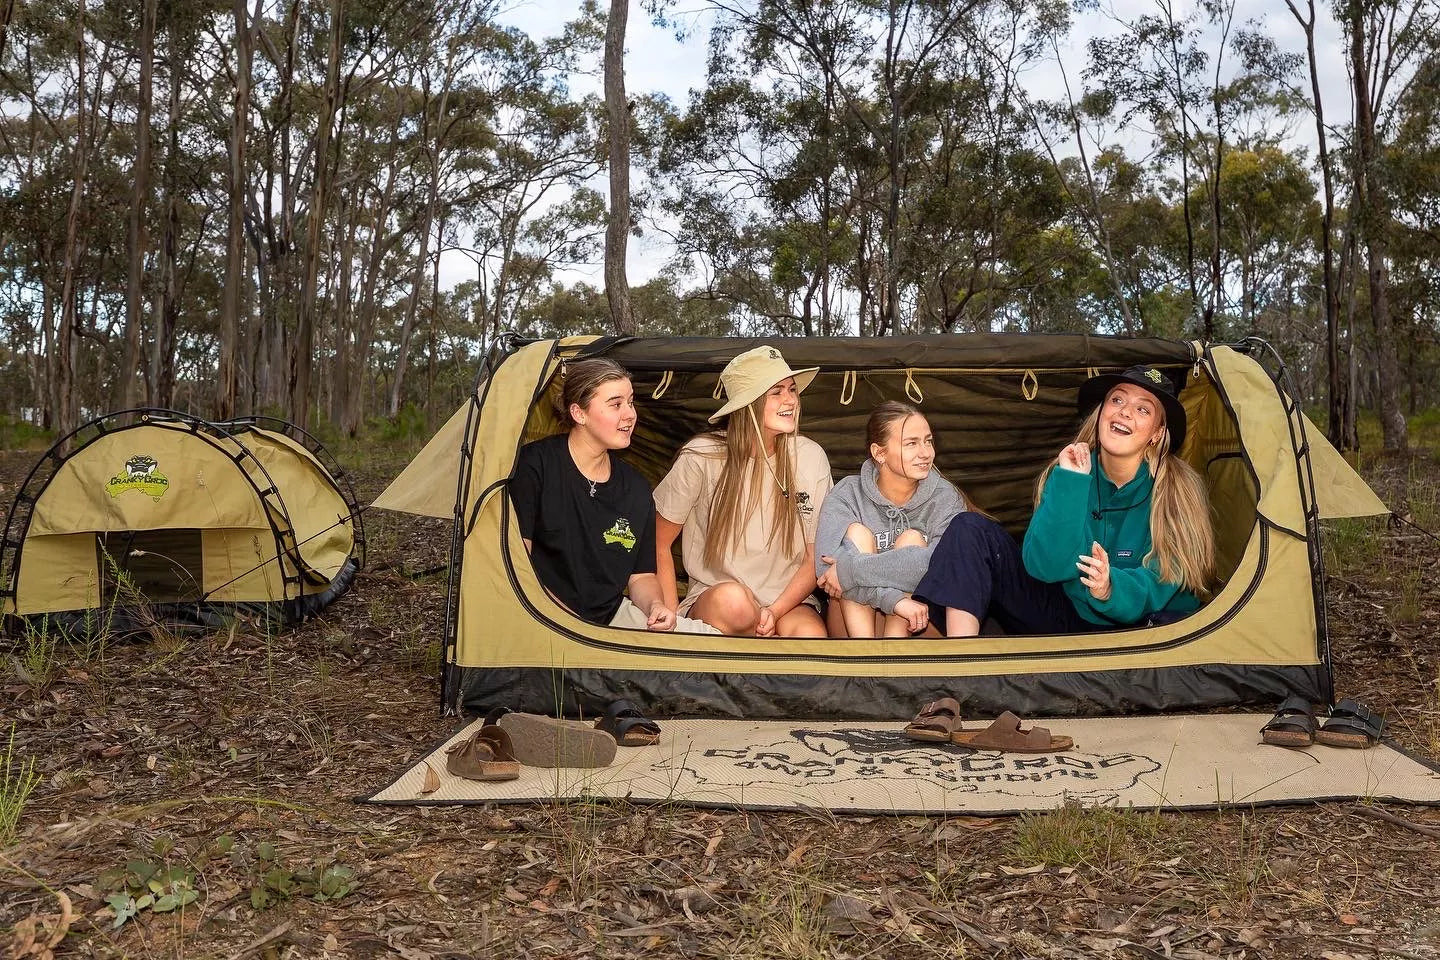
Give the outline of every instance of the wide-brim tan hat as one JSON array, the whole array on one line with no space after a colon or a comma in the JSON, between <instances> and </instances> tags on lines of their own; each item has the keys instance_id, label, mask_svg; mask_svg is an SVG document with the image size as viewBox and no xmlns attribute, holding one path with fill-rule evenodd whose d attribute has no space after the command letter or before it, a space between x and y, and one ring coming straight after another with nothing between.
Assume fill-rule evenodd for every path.
<instances>
[{"instance_id":1,"label":"wide-brim tan hat","mask_svg":"<svg viewBox=\"0 0 1440 960\"><path fill-rule=\"evenodd\" d=\"M777 384L792 377L796 380L797 392L803 392L819 371L818 367L796 370L789 367L778 349L768 346L760 346L739 354L730 361L720 374L720 382L725 391L726 403L707 419L713 423L756 400Z\"/></svg>"}]
</instances>

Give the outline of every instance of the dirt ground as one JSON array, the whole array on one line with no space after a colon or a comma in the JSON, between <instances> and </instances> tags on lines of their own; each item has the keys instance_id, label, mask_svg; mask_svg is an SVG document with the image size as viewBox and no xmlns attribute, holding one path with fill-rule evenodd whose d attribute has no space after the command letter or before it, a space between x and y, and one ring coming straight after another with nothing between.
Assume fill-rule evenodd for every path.
<instances>
[{"instance_id":1,"label":"dirt ground","mask_svg":"<svg viewBox=\"0 0 1440 960\"><path fill-rule=\"evenodd\" d=\"M0 647L0 703L14 730L11 778L29 758L41 779L23 810L14 842L0 850L0 956L260 958L845 957L1440 958L1440 809L1351 803L1182 815L1070 810L1047 816L994 819L751 814L623 804L424 809L359 806L351 798L376 790L454 726L436 710L447 526L377 512L368 514L369 566L350 595L296 632L272 638L241 633L57 652L47 676L18 646ZM1440 544L1409 527L1387 528L1347 527L1329 590L1338 689L1385 713L1400 744L1435 757L1440 739L1440 639L1436 630ZM1435 461L1419 456L1367 468L1383 497L1400 512L1440 478ZM373 498L403 462L372 461L355 479L362 503ZM0 455L5 504L35 456Z\"/></svg>"}]
</instances>

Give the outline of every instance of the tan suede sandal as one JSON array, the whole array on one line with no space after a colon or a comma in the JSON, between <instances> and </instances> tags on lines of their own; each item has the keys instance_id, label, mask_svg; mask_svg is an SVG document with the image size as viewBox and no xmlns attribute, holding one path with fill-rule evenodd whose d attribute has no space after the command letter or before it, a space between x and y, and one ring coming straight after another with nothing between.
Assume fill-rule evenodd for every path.
<instances>
[{"instance_id":1,"label":"tan suede sandal","mask_svg":"<svg viewBox=\"0 0 1440 960\"><path fill-rule=\"evenodd\" d=\"M956 731L951 738L953 743L969 749L1022 753L1041 753L1060 752L1072 749L1074 745L1072 738L1064 735L1052 736L1047 728L1041 727L1021 728L1021 718L1007 710L982 731Z\"/></svg>"},{"instance_id":2,"label":"tan suede sandal","mask_svg":"<svg viewBox=\"0 0 1440 960\"><path fill-rule=\"evenodd\" d=\"M509 735L498 726L486 725L472 736L446 749L446 770L453 776L480 781L504 781L518 778L520 770Z\"/></svg>"}]
</instances>

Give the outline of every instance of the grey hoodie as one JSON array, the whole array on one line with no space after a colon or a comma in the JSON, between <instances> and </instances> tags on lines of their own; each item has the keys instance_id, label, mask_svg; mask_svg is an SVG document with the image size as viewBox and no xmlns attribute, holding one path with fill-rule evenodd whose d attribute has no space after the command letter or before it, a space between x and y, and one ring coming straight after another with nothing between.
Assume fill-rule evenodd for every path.
<instances>
[{"instance_id":1,"label":"grey hoodie","mask_svg":"<svg viewBox=\"0 0 1440 960\"><path fill-rule=\"evenodd\" d=\"M968 509L960 492L933 467L904 507L897 506L882 495L877 484L878 466L868 458L862 465L860 475L843 478L826 496L820 510L815 546L817 578L826 568L821 556L835 557L837 573L846 598L878 609L887 614L893 613L895 605L916 587L927 569L932 549L957 514ZM858 521L875 533L879 554L861 554L844 535L851 524ZM896 538L909 528L926 536L927 546L889 549Z\"/></svg>"}]
</instances>

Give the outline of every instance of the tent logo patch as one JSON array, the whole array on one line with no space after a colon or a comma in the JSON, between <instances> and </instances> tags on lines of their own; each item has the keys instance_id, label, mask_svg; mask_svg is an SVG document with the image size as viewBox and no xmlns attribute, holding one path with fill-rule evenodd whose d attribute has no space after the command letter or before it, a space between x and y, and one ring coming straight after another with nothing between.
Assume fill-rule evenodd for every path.
<instances>
[{"instance_id":1,"label":"tent logo patch","mask_svg":"<svg viewBox=\"0 0 1440 960\"><path fill-rule=\"evenodd\" d=\"M628 552L633 550L636 544L636 537L632 530L628 519L622 517L617 519L614 525L603 534L603 541L606 545L619 544Z\"/></svg>"},{"instance_id":2,"label":"tent logo patch","mask_svg":"<svg viewBox=\"0 0 1440 960\"><path fill-rule=\"evenodd\" d=\"M135 490L151 497L158 502L168 489L169 479L157 470L158 464L155 458L141 454L133 456L125 462L123 471L107 481L106 488L112 497L116 497L128 491Z\"/></svg>"}]
</instances>

